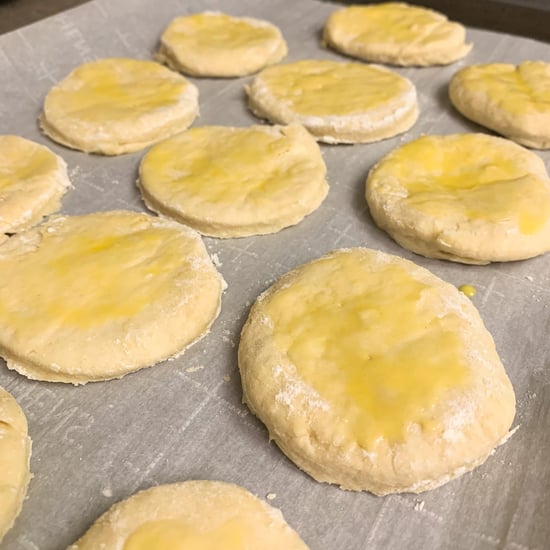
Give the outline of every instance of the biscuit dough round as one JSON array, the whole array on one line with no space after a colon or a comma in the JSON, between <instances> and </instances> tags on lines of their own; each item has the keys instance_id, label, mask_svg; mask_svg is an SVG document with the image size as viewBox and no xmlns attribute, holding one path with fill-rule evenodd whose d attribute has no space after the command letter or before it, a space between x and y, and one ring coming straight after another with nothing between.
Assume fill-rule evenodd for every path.
<instances>
[{"instance_id":1,"label":"biscuit dough round","mask_svg":"<svg viewBox=\"0 0 550 550\"><path fill-rule=\"evenodd\" d=\"M471 264L483 264L495 261L521 260L542 254L550 249L550 183L544 163L537 155L508 140L483 134L457 134L444 136L424 136L394 150L380 161L369 173L366 185L366 197L374 222L402 246L427 257L438 258Z\"/></svg>"},{"instance_id":2,"label":"biscuit dough round","mask_svg":"<svg viewBox=\"0 0 550 550\"><path fill-rule=\"evenodd\" d=\"M267 66L278 62L287 55L287 45L278 28L266 21L248 17L235 17L222 13L209 11L186 16L178 17L171 21L163 33L156 58L173 69L193 76L208 77L237 77L251 74Z\"/></svg>"},{"instance_id":3,"label":"biscuit dough round","mask_svg":"<svg viewBox=\"0 0 550 550\"><path fill-rule=\"evenodd\" d=\"M320 205L329 190L325 179L326 169L318 144L304 128L297 124L286 127L258 126L243 128L212 126L193 128L154 146L141 161L139 185L144 200L149 208L186 224L206 235L218 237L236 237L277 232L283 228L296 224Z\"/></svg>"},{"instance_id":4,"label":"biscuit dough round","mask_svg":"<svg viewBox=\"0 0 550 550\"><path fill-rule=\"evenodd\" d=\"M0 386L0 542L6 533L12 526L15 519L21 510L30 479L29 465L31 450L31 441L27 432L27 422L24 414L14 398Z\"/></svg>"},{"instance_id":5,"label":"biscuit dough round","mask_svg":"<svg viewBox=\"0 0 550 550\"><path fill-rule=\"evenodd\" d=\"M73 149L107 155L116 155L136 151L186 129L198 114L198 92L196 87L182 76L155 62L122 58L108 58L83 64L75 69L64 79L50 90L46 97L40 123L45 134L55 141Z\"/></svg>"},{"instance_id":6,"label":"biscuit dough round","mask_svg":"<svg viewBox=\"0 0 550 550\"><path fill-rule=\"evenodd\" d=\"M42 218L60 208L60 199L71 185L69 180L65 161L46 147L21 137L13 135L1 135L0 140L0 233L13 233L30 227L40 222Z\"/></svg>"},{"instance_id":7,"label":"biscuit dough round","mask_svg":"<svg viewBox=\"0 0 550 550\"><path fill-rule=\"evenodd\" d=\"M528 147L539 149L550 149L550 63L539 61L526 61L518 65L500 63L468 66L460 70L452 77L449 87L449 94L452 103L461 114L473 121Z\"/></svg>"},{"instance_id":8,"label":"biscuit dough round","mask_svg":"<svg viewBox=\"0 0 550 550\"><path fill-rule=\"evenodd\" d=\"M289 272L256 300L243 330L238 354L245 403L266 424L270 436L292 461L316 480L338 484L344 489L369 491L379 495L397 492L419 492L436 487L483 463L497 445L507 439L515 410L515 397L492 340L473 304L460 291L411 262L377 251L357 248L338 250Z\"/></svg>"},{"instance_id":9,"label":"biscuit dough round","mask_svg":"<svg viewBox=\"0 0 550 550\"><path fill-rule=\"evenodd\" d=\"M327 19L324 29L323 40L326 45L342 53L364 60L404 66L424 66L449 64L465 56L471 50L471 44L465 44L465 29L461 24L448 21L445 15L426 8L395 2L364 6L351 6L336 11Z\"/></svg>"},{"instance_id":10,"label":"biscuit dough round","mask_svg":"<svg viewBox=\"0 0 550 550\"><path fill-rule=\"evenodd\" d=\"M185 348L203 336L219 313L221 296L225 283L212 264L199 234L184 225L134 212L114 211L78 216L56 217L36 228L17 234L0 246L0 352L9 367L32 379L80 384L91 381L112 379L182 353Z\"/></svg>"},{"instance_id":11,"label":"biscuit dough round","mask_svg":"<svg viewBox=\"0 0 550 550\"><path fill-rule=\"evenodd\" d=\"M307 546L285 521L280 511L270 506L241 487L226 482L196 480L154 487L140 492L114 505L94 523L84 536L68 548L68 550L95 550L102 548L113 550L199 550L212 549L235 550L251 549L272 550L307 550Z\"/></svg>"},{"instance_id":12,"label":"biscuit dough round","mask_svg":"<svg viewBox=\"0 0 550 550\"><path fill-rule=\"evenodd\" d=\"M418 116L418 108L415 87L409 80L383 67L358 63L345 63L326 60L304 60L296 62L268 67L258 74L246 89L249 97L249 107L256 116L281 124L300 123L305 127L320 141L331 143L373 142L394 136L407 130L414 124Z\"/></svg>"}]
</instances>

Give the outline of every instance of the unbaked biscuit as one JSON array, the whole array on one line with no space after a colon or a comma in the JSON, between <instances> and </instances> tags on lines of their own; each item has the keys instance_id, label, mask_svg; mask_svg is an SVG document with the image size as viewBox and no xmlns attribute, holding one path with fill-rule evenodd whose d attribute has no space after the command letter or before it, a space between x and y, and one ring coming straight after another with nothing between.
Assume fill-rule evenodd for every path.
<instances>
[{"instance_id":1,"label":"unbaked biscuit","mask_svg":"<svg viewBox=\"0 0 550 550\"><path fill-rule=\"evenodd\" d=\"M411 262L377 251L359 248L338 250L289 272L257 299L242 332L238 355L244 401L265 424L271 437L290 459L318 481L334 483L351 490L367 490L380 495L396 492L419 492L434 488L478 466L508 437L515 410L514 393L489 334L472 302L455 288Z\"/></svg>"},{"instance_id":2,"label":"unbaked biscuit","mask_svg":"<svg viewBox=\"0 0 550 550\"><path fill-rule=\"evenodd\" d=\"M358 63L344 63L326 60L304 60L296 62L269 67L260 72L246 89L249 97L249 106L253 113L262 118L266 118L275 123L286 124L298 122L308 129L319 141L334 143L372 142L394 136L409 129L418 118L418 110L415 87L409 80L383 67Z\"/></svg>"},{"instance_id":3,"label":"unbaked biscuit","mask_svg":"<svg viewBox=\"0 0 550 550\"><path fill-rule=\"evenodd\" d=\"M109 58L83 64L75 69L47 94L40 123L44 133L55 141L71 148L83 151L108 155L116 155L140 150L153 143L186 129L198 114L198 92L196 87L182 76L155 62L122 58Z\"/></svg>"},{"instance_id":4,"label":"unbaked biscuit","mask_svg":"<svg viewBox=\"0 0 550 550\"><path fill-rule=\"evenodd\" d=\"M464 116L523 145L538 149L550 149L550 63L539 61L526 61L516 66L502 63L469 66L457 72L450 81L449 92L451 102Z\"/></svg>"},{"instance_id":5,"label":"unbaked biscuit","mask_svg":"<svg viewBox=\"0 0 550 550\"><path fill-rule=\"evenodd\" d=\"M532 257L550 250L550 184L544 163L537 155L508 140L481 134L457 134L445 136L424 136L398 148L382 159L369 173L366 186L366 198L374 221L402 246L425 256L472 264L518 260Z\"/></svg>"},{"instance_id":6,"label":"unbaked biscuit","mask_svg":"<svg viewBox=\"0 0 550 550\"><path fill-rule=\"evenodd\" d=\"M196 480L150 488L112 506L82 537L67 550L95 550L102 548L113 550L183 550L192 548L234 550L254 549L263 550L307 550L307 546L285 521L280 511L268 505L241 487L225 482Z\"/></svg>"},{"instance_id":7,"label":"unbaked biscuit","mask_svg":"<svg viewBox=\"0 0 550 550\"><path fill-rule=\"evenodd\" d=\"M342 53L365 60L404 66L424 66L449 64L465 56L471 50L471 44L465 44L465 29L461 24L448 21L445 15L426 8L395 2L364 6L350 6L334 12L326 21L323 37L325 44Z\"/></svg>"},{"instance_id":8,"label":"unbaked biscuit","mask_svg":"<svg viewBox=\"0 0 550 550\"><path fill-rule=\"evenodd\" d=\"M91 381L112 379L177 355L204 335L218 314L224 282L214 267L198 234L190 228L177 223L134 212L115 211L72 217L56 217L36 228L16 235L0 246L0 355L6 359L8 367L32 379L82 384Z\"/></svg>"},{"instance_id":9,"label":"unbaked biscuit","mask_svg":"<svg viewBox=\"0 0 550 550\"><path fill-rule=\"evenodd\" d=\"M71 185L67 173L67 167L65 161L46 147L39 144L15 135L1 135L0 140L0 233L13 233L30 227L40 222L43 217L59 209L61 197Z\"/></svg>"},{"instance_id":10,"label":"unbaked biscuit","mask_svg":"<svg viewBox=\"0 0 550 550\"><path fill-rule=\"evenodd\" d=\"M313 137L300 125L286 127L258 126L243 128L213 126L193 128L155 146L146 154L141 163L139 185L145 202L149 208L186 224L206 235L218 237L240 237L250 235L272 233L297 223L318 207L327 194L326 169L319 147Z\"/></svg>"},{"instance_id":11,"label":"unbaked biscuit","mask_svg":"<svg viewBox=\"0 0 550 550\"><path fill-rule=\"evenodd\" d=\"M21 510L30 479L29 465L31 450L31 441L27 433L27 422L24 414L14 398L6 391L0 387L0 541L13 524L15 519Z\"/></svg>"},{"instance_id":12,"label":"unbaked biscuit","mask_svg":"<svg viewBox=\"0 0 550 550\"><path fill-rule=\"evenodd\" d=\"M205 12L176 18L170 23L162 34L160 47L156 55L157 59L174 69L193 76L210 77L236 77L251 74L269 65L279 62L287 53L287 46L278 28L266 21L248 17L235 17L218 12Z\"/></svg>"}]
</instances>

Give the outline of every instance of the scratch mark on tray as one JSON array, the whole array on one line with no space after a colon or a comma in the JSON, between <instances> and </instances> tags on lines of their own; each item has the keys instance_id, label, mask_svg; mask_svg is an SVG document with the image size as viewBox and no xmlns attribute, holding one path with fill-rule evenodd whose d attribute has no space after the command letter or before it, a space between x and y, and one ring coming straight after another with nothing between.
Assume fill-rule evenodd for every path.
<instances>
[{"instance_id":1,"label":"scratch mark on tray","mask_svg":"<svg viewBox=\"0 0 550 550\"><path fill-rule=\"evenodd\" d=\"M208 392L206 396L196 409L192 412L180 428L180 432L183 433L190 425L197 416L211 400L215 393L224 382L222 381L217 384L212 393Z\"/></svg>"},{"instance_id":2,"label":"scratch mark on tray","mask_svg":"<svg viewBox=\"0 0 550 550\"><path fill-rule=\"evenodd\" d=\"M411 501L399 495L392 495L392 500L396 501L409 507L413 506L414 510L430 518L435 520L440 523L443 523L444 521L443 517L439 515L425 507L425 504L421 506L417 506L418 502L417 500Z\"/></svg>"},{"instance_id":3,"label":"scratch mark on tray","mask_svg":"<svg viewBox=\"0 0 550 550\"><path fill-rule=\"evenodd\" d=\"M108 19L109 15L107 11L101 2L96 2L92 4L102 16L106 19Z\"/></svg>"},{"instance_id":4,"label":"scratch mark on tray","mask_svg":"<svg viewBox=\"0 0 550 550\"><path fill-rule=\"evenodd\" d=\"M21 40L24 44L26 48L29 52L33 52L35 50L34 49L32 45L26 37L24 32L20 29L19 28L16 32L17 35Z\"/></svg>"},{"instance_id":5,"label":"scratch mark on tray","mask_svg":"<svg viewBox=\"0 0 550 550\"><path fill-rule=\"evenodd\" d=\"M259 256L254 252L248 251L248 247L244 248L233 248L238 251L236 255L232 260L232 262L236 262L241 256L245 255L252 258L256 258Z\"/></svg>"},{"instance_id":6,"label":"scratch mark on tray","mask_svg":"<svg viewBox=\"0 0 550 550\"><path fill-rule=\"evenodd\" d=\"M366 550L370 548L373 548L372 544L377 532L384 517L386 511L390 504L390 499L386 499L380 507L374 522L371 528L367 539L364 548Z\"/></svg>"},{"instance_id":7,"label":"scratch mark on tray","mask_svg":"<svg viewBox=\"0 0 550 550\"><path fill-rule=\"evenodd\" d=\"M121 29L115 29L115 32L117 36L120 40L121 42L128 51L132 50L131 44L129 42L127 38L127 34L124 33L119 30Z\"/></svg>"},{"instance_id":8,"label":"scratch mark on tray","mask_svg":"<svg viewBox=\"0 0 550 550\"><path fill-rule=\"evenodd\" d=\"M496 280L496 277L493 276L485 292L481 302L482 306L485 306L488 300L493 291Z\"/></svg>"},{"instance_id":9,"label":"scratch mark on tray","mask_svg":"<svg viewBox=\"0 0 550 550\"><path fill-rule=\"evenodd\" d=\"M526 546L522 544L514 542L508 542L508 548L509 548L513 550L543 550L539 548L541 547L532 547Z\"/></svg>"},{"instance_id":10,"label":"scratch mark on tray","mask_svg":"<svg viewBox=\"0 0 550 550\"><path fill-rule=\"evenodd\" d=\"M37 66L37 73L36 73L38 81L42 81L46 80L51 83L57 83L58 79L54 72L48 68L48 66L45 61L41 60Z\"/></svg>"},{"instance_id":11,"label":"scratch mark on tray","mask_svg":"<svg viewBox=\"0 0 550 550\"><path fill-rule=\"evenodd\" d=\"M5 53L0 49L0 67L3 73L11 68L15 69L15 67ZM38 96L35 96L29 88L23 83L21 78L18 79L22 82L21 86L23 91L32 102L34 104L38 100ZM8 112L2 103L0 107L2 109L2 113ZM16 75L19 77L20 76L16 71Z\"/></svg>"},{"instance_id":12,"label":"scratch mark on tray","mask_svg":"<svg viewBox=\"0 0 550 550\"><path fill-rule=\"evenodd\" d=\"M18 541L21 545L21 548L28 550L39 550L39 546L30 540L24 535L19 538L18 537Z\"/></svg>"},{"instance_id":13,"label":"scratch mark on tray","mask_svg":"<svg viewBox=\"0 0 550 550\"><path fill-rule=\"evenodd\" d=\"M335 246L338 246L341 241L346 237L350 237L348 231L352 228L352 224L350 223L340 232L334 243Z\"/></svg>"}]
</instances>

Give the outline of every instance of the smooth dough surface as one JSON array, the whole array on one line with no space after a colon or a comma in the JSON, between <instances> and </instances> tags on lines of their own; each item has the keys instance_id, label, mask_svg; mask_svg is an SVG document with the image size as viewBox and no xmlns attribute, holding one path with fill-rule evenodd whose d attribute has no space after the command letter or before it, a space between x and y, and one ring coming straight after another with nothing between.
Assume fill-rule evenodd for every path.
<instances>
[{"instance_id":1,"label":"smooth dough surface","mask_svg":"<svg viewBox=\"0 0 550 550\"><path fill-rule=\"evenodd\" d=\"M50 90L46 97L40 123L44 133L55 141L71 148L87 152L114 155L136 151L186 129L198 114L198 92L196 87L182 76L155 62L122 58L108 58L83 64L75 69L64 79Z\"/></svg>"},{"instance_id":2,"label":"smooth dough surface","mask_svg":"<svg viewBox=\"0 0 550 550\"><path fill-rule=\"evenodd\" d=\"M149 208L189 225L204 234L217 237L235 237L276 232L285 227L296 224L320 205L329 190L325 179L326 169L319 147L313 137L300 125L292 125L287 127L257 126L242 128L211 126L193 128L155 146L146 154L141 163L139 185L145 202Z\"/></svg>"},{"instance_id":3,"label":"smooth dough surface","mask_svg":"<svg viewBox=\"0 0 550 550\"><path fill-rule=\"evenodd\" d=\"M352 6L338 10L328 18L324 28L323 39L326 45L342 53L365 60L404 66L424 66L449 64L465 56L471 50L471 44L465 44L465 29L461 24L448 21L445 15L429 9L396 2L391 2L365 6Z\"/></svg>"},{"instance_id":4,"label":"smooth dough surface","mask_svg":"<svg viewBox=\"0 0 550 550\"><path fill-rule=\"evenodd\" d=\"M402 246L424 256L472 264L526 259L550 251L550 183L544 163L537 155L508 140L483 134L457 134L444 136L424 136L394 150L380 161L369 173L366 185L366 198L373 218L379 227L385 230Z\"/></svg>"},{"instance_id":5,"label":"smooth dough surface","mask_svg":"<svg viewBox=\"0 0 550 550\"><path fill-rule=\"evenodd\" d=\"M115 211L72 217L56 217L34 229L17 234L0 246L0 352L9 367L32 379L82 384L91 381L112 379L177 355L206 333L219 312L221 295L225 283L214 267L198 234L187 226L135 212Z\"/></svg>"},{"instance_id":6,"label":"smooth dough surface","mask_svg":"<svg viewBox=\"0 0 550 550\"><path fill-rule=\"evenodd\" d=\"M256 300L244 327L239 348L239 362L245 403L266 425L273 440L293 462L318 481L334 483L351 490L367 490L380 495L395 492L419 492L439 486L482 463L499 443L507 438L515 409L514 393L491 338L472 302L456 289L411 262L377 251L358 248L338 250L288 273Z\"/></svg>"},{"instance_id":7,"label":"smooth dough surface","mask_svg":"<svg viewBox=\"0 0 550 550\"><path fill-rule=\"evenodd\" d=\"M502 63L470 66L460 70L452 77L449 87L449 93L451 101L458 111L466 117L523 145L538 149L550 149L550 63L539 61L526 61L516 66Z\"/></svg>"},{"instance_id":8,"label":"smooth dough surface","mask_svg":"<svg viewBox=\"0 0 550 550\"><path fill-rule=\"evenodd\" d=\"M14 398L0 386L0 541L13 524L22 507L30 478L29 464L31 451L31 441L27 432L27 422L24 414Z\"/></svg>"},{"instance_id":9,"label":"smooth dough surface","mask_svg":"<svg viewBox=\"0 0 550 550\"><path fill-rule=\"evenodd\" d=\"M258 116L280 124L300 123L310 131L317 140L330 143L372 142L394 136L409 129L418 118L418 110L415 87L409 80L383 67L358 63L345 63L326 60L304 60L296 62L268 67L258 74L247 88L250 109Z\"/></svg>"},{"instance_id":10,"label":"smooth dough surface","mask_svg":"<svg viewBox=\"0 0 550 550\"><path fill-rule=\"evenodd\" d=\"M21 137L13 135L1 135L0 140L0 233L13 233L30 227L40 222L43 217L59 209L61 197L71 185L67 173L67 167L65 161L46 147Z\"/></svg>"},{"instance_id":11,"label":"smooth dough surface","mask_svg":"<svg viewBox=\"0 0 550 550\"><path fill-rule=\"evenodd\" d=\"M278 28L266 21L248 17L235 17L218 12L204 12L176 18L169 24L162 35L160 47L156 55L157 59L172 68L193 76L216 77L237 77L251 74L269 65L279 62L287 53L287 46Z\"/></svg>"},{"instance_id":12,"label":"smooth dough surface","mask_svg":"<svg viewBox=\"0 0 550 550\"><path fill-rule=\"evenodd\" d=\"M116 504L95 522L82 538L68 548L68 550L95 550L102 548L113 550L279 550L307 550L307 546L285 521L280 511L270 506L241 487L226 482L197 480L159 486L140 492Z\"/></svg>"}]
</instances>

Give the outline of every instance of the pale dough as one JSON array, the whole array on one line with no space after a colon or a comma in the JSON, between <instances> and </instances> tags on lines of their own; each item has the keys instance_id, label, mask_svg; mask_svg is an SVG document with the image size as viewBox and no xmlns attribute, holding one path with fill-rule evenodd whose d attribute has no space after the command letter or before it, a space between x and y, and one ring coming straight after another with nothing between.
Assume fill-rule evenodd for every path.
<instances>
[{"instance_id":1,"label":"pale dough","mask_svg":"<svg viewBox=\"0 0 550 550\"><path fill-rule=\"evenodd\" d=\"M516 66L502 63L469 66L457 72L450 81L449 92L451 102L464 116L525 146L540 149L550 149L550 63L539 61L526 61Z\"/></svg>"},{"instance_id":2,"label":"pale dough","mask_svg":"<svg viewBox=\"0 0 550 550\"><path fill-rule=\"evenodd\" d=\"M237 77L251 74L269 65L279 62L287 53L287 46L278 28L266 21L247 17L235 17L218 12L205 12L177 18L170 22L162 35L160 47L156 55L157 59L174 69L193 76L210 77Z\"/></svg>"},{"instance_id":3,"label":"pale dough","mask_svg":"<svg viewBox=\"0 0 550 550\"><path fill-rule=\"evenodd\" d=\"M149 208L186 224L206 235L218 237L238 237L250 235L272 233L297 223L318 207L327 194L326 169L319 147L313 137L300 125L286 127L258 126L243 128L212 126L193 128L155 146L146 154L141 163L139 185L145 202Z\"/></svg>"},{"instance_id":4,"label":"pale dough","mask_svg":"<svg viewBox=\"0 0 550 550\"><path fill-rule=\"evenodd\" d=\"M112 379L182 353L185 348L203 336L219 313L221 294L225 283L213 265L199 235L191 229L177 223L134 212L116 211L70 217L56 217L36 228L17 234L0 246L0 352L9 367L32 379L82 384L91 381Z\"/></svg>"},{"instance_id":5,"label":"pale dough","mask_svg":"<svg viewBox=\"0 0 550 550\"><path fill-rule=\"evenodd\" d=\"M43 217L59 209L61 197L71 185L67 173L67 166L63 159L44 146L21 137L13 135L1 135L0 140L0 233L13 233L30 227L40 222Z\"/></svg>"},{"instance_id":6,"label":"pale dough","mask_svg":"<svg viewBox=\"0 0 550 550\"><path fill-rule=\"evenodd\" d=\"M334 483L351 490L367 490L380 495L395 492L419 492L436 487L483 463L496 447L508 437L515 410L515 396L490 336L474 306L460 291L409 261L377 251L358 248L338 250L289 272L257 299L242 332L238 356L245 404L266 424L270 437L296 465L319 481Z\"/></svg>"},{"instance_id":7,"label":"pale dough","mask_svg":"<svg viewBox=\"0 0 550 550\"><path fill-rule=\"evenodd\" d=\"M196 87L182 76L155 62L122 58L109 58L83 64L75 69L49 92L46 97L40 123L44 133L55 141L71 148L87 152L115 155L136 151L186 129L198 114L198 92Z\"/></svg>"},{"instance_id":8,"label":"pale dough","mask_svg":"<svg viewBox=\"0 0 550 550\"><path fill-rule=\"evenodd\" d=\"M483 134L458 134L445 136L424 136L394 150L380 161L369 173L366 186L366 198L374 221L404 247L424 256L474 264L530 258L550 250L550 184L544 162L535 154L508 140Z\"/></svg>"},{"instance_id":9,"label":"pale dough","mask_svg":"<svg viewBox=\"0 0 550 550\"><path fill-rule=\"evenodd\" d=\"M358 63L344 63L326 60L304 60L296 62L268 67L258 74L246 89L249 97L249 106L253 113L262 118L266 118L275 123L286 124L298 122L308 129L319 141L334 143L372 142L394 136L409 129L418 118L418 110L415 87L409 80L383 67Z\"/></svg>"},{"instance_id":10,"label":"pale dough","mask_svg":"<svg viewBox=\"0 0 550 550\"><path fill-rule=\"evenodd\" d=\"M4 389L0 388L0 541L13 524L15 519L21 510L30 479L29 465L31 450L31 441L27 433L27 422L24 414L14 398Z\"/></svg>"},{"instance_id":11,"label":"pale dough","mask_svg":"<svg viewBox=\"0 0 550 550\"><path fill-rule=\"evenodd\" d=\"M68 548L68 550L96 550L103 548L112 550L307 550L307 546L285 521L280 511L270 506L241 487L226 482L194 480L151 488L138 493L112 507L95 522L82 538Z\"/></svg>"},{"instance_id":12,"label":"pale dough","mask_svg":"<svg viewBox=\"0 0 550 550\"><path fill-rule=\"evenodd\" d=\"M429 9L404 3L390 2L366 6L350 6L334 12L326 21L323 37L325 44L342 53L365 60L404 66L424 66L449 64L465 56L471 50L471 44L465 44L465 29L461 24L448 21L445 15Z\"/></svg>"}]
</instances>

